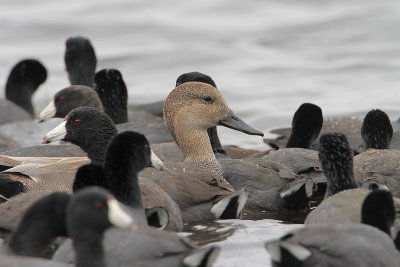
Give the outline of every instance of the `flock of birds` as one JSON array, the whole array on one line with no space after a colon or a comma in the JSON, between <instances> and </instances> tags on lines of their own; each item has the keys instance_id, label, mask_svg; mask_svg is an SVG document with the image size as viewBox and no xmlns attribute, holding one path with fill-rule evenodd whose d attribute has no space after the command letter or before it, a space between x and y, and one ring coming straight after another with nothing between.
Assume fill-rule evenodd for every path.
<instances>
[{"instance_id":1,"label":"flock of birds","mask_svg":"<svg viewBox=\"0 0 400 267\"><path fill-rule=\"evenodd\" d=\"M71 85L59 91L33 122L34 110L31 100L32 94L47 78L46 68L36 60L22 60L11 70L6 86L6 100L1 101L0 130L0 228L4 237L0 250L0 266L77 266L81 267L142 266L213 266L221 248L211 244L201 247L189 239L178 234L185 226L224 219L239 219L249 213L267 213L295 210L304 211L305 226L265 245L274 266L379 267L400 266L400 238L397 216L400 205L400 160L398 122L391 122L384 112L377 109L369 111L364 119L343 117L324 120L321 108L311 103L303 103L294 114L291 128L275 130L279 138L265 140L273 149L259 151L221 145L216 127L220 125L251 135L263 136L262 132L245 123L228 107L211 76L196 72L185 73L177 78L176 85L165 100L145 105L129 105L127 89L121 74L117 69L104 69L96 72L96 55L89 39L74 36L66 41L65 63ZM17 134L8 137L4 128L20 133L29 128L34 134L23 140L33 145L21 146ZM62 118L58 126L46 133L40 132L40 127L55 118ZM36 133L43 137L43 145L37 145Z\"/></svg>"}]
</instances>

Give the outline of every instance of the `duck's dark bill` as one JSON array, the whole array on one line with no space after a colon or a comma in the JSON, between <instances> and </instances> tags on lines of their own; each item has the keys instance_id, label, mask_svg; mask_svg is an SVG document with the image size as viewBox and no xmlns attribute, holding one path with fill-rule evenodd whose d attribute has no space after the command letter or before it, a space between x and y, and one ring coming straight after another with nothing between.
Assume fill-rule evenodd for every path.
<instances>
[{"instance_id":1,"label":"duck's dark bill","mask_svg":"<svg viewBox=\"0 0 400 267\"><path fill-rule=\"evenodd\" d=\"M250 126L243 121L231 111L230 111L228 115L224 119L220 120L219 125L220 125L239 131L243 132L250 135L256 135L263 136L264 134L260 131Z\"/></svg>"}]
</instances>

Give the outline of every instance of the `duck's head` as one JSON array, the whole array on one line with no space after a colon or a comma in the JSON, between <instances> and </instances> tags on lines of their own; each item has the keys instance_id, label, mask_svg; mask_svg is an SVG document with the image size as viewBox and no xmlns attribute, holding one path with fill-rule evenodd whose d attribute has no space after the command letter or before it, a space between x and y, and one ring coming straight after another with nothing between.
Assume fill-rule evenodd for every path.
<instances>
[{"instance_id":1,"label":"duck's head","mask_svg":"<svg viewBox=\"0 0 400 267\"><path fill-rule=\"evenodd\" d=\"M189 72L187 73L182 74L177 78L176 82L176 86L178 86L184 83L191 82L201 82L206 83L216 88L218 88L217 87L213 79L209 76L205 74L198 72ZM212 149L216 156L222 156L228 155L222 146L218 136L217 128L216 127L212 127L207 130L210 141L212 148Z\"/></svg>"},{"instance_id":2,"label":"duck's head","mask_svg":"<svg viewBox=\"0 0 400 267\"><path fill-rule=\"evenodd\" d=\"M206 83L200 82L186 82L173 89L165 101L164 106L164 120L174 138L179 131L205 131L209 128L214 126L221 125L252 135L258 135L263 136L262 132L248 125L232 112L228 106L222 96L216 88Z\"/></svg>"}]
</instances>

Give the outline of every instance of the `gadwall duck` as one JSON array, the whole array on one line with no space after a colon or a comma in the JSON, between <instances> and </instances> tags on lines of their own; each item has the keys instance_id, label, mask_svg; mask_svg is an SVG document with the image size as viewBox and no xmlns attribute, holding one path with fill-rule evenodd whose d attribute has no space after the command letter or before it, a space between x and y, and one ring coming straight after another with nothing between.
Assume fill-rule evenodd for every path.
<instances>
[{"instance_id":1,"label":"gadwall duck","mask_svg":"<svg viewBox=\"0 0 400 267\"><path fill-rule=\"evenodd\" d=\"M182 74L177 78L176 83L176 85L174 86L178 86L184 83L189 82L201 82L206 83L216 88L218 88L217 87L213 79L209 76L199 72L189 72L187 73ZM219 139L216 126L215 126L208 129L207 130L212 148L217 158L219 156L223 156L227 155L226 151L223 148Z\"/></svg>"},{"instance_id":2,"label":"gadwall duck","mask_svg":"<svg viewBox=\"0 0 400 267\"><path fill-rule=\"evenodd\" d=\"M230 128L252 135L263 135L261 132L247 125L229 109L221 95L215 87L203 82L186 82L178 86L170 92L164 104L164 120L175 141L181 149L185 158L183 164L188 168L195 166L216 175L223 176L223 171L221 166L214 154L207 133L207 129L217 125L221 125Z\"/></svg>"},{"instance_id":3,"label":"gadwall duck","mask_svg":"<svg viewBox=\"0 0 400 267\"><path fill-rule=\"evenodd\" d=\"M245 149L234 146L222 146L220 141L216 127L210 127L207 131L213 152L217 158L226 157L228 153L230 158L243 158L257 153L260 151L249 149ZM166 158L171 162L182 162L184 158L182 152L174 141L170 143L164 143L160 145L155 144L157 152L161 157ZM208 84L216 88L216 85L213 79L209 76L205 74L198 72L189 72L180 75L177 79L175 86L178 86L184 83L191 82L200 82ZM161 116L163 113L161 107ZM163 106L164 102L161 102L162 106Z\"/></svg>"},{"instance_id":4,"label":"gadwall duck","mask_svg":"<svg viewBox=\"0 0 400 267\"><path fill-rule=\"evenodd\" d=\"M262 135L262 133L246 124L231 111L225 103L223 98L215 87L206 83L200 82L186 82L179 85L171 91L164 103L164 119L167 126L179 147L183 151L184 158L182 165L171 163L168 166L168 160L166 167L180 176L179 172L191 173L200 176L197 178L213 186L214 195L219 191L219 195L226 195L232 188L230 184L224 179L224 173L221 165L213 152L207 131L208 129L217 125L221 125L251 134ZM162 179L157 177L162 174L152 174L147 172L142 175L158 180L162 184L164 189L169 186ZM199 200L206 199L207 192L199 190L194 194ZM195 215L193 211L184 213L186 208L181 207L185 221L185 215L190 216L193 220ZM240 205L237 208L244 204L240 197L237 197ZM191 188L197 187L195 183L186 185ZM178 203L184 200L180 194ZM184 199L189 199L189 193ZM229 206L227 201L225 207ZM181 181L185 180L183 176ZM171 190L167 190L173 192L172 187Z\"/></svg>"},{"instance_id":5,"label":"gadwall duck","mask_svg":"<svg viewBox=\"0 0 400 267\"><path fill-rule=\"evenodd\" d=\"M260 151L249 149L245 149L235 146L228 145L223 147L220 141L218 136L217 127L212 127L207 130L209 137L212 149L217 158L223 158L229 155L230 158L243 158L257 153ZM209 76L205 74L198 72L189 72L180 75L176 81L176 86L188 82L201 82L206 83L216 88L217 88L216 84L213 79Z\"/></svg>"},{"instance_id":6,"label":"gadwall duck","mask_svg":"<svg viewBox=\"0 0 400 267\"><path fill-rule=\"evenodd\" d=\"M309 225L304 228L288 234L281 238L280 240L267 243L266 247L271 255L272 265L281 267L298 266L308 267L315 266L326 266L339 267L346 266L350 267L369 266L373 266L392 267L397 266L400 261L400 254L390 236L390 228L393 224L395 211L392 195L387 191L377 190L369 193L363 203L361 212L362 216L361 222L364 224L356 223L339 223L336 221L331 221L326 224L314 225Z\"/></svg>"}]
</instances>

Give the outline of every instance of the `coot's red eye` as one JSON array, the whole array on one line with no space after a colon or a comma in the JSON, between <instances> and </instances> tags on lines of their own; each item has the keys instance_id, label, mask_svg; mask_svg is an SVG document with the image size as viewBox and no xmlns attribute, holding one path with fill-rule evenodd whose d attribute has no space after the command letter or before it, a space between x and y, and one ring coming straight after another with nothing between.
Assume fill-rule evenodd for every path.
<instances>
[{"instance_id":1,"label":"coot's red eye","mask_svg":"<svg viewBox=\"0 0 400 267\"><path fill-rule=\"evenodd\" d=\"M95 204L95 208L98 209L102 209L104 206L102 202L100 201L96 201Z\"/></svg>"},{"instance_id":2,"label":"coot's red eye","mask_svg":"<svg viewBox=\"0 0 400 267\"><path fill-rule=\"evenodd\" d=\"M64 101L64 96L60 96L55 99L55 103L60 103Z\"/></svg>"},{"instance_id":3,"label":"coot's red eye","mask_svg":"<svg viewBox=\"0 0 400 267\"><path fill-rule=\"evenodd\" d=\"M78 119L77 118L74 122L75 125L80 125L81 121Z\"/></svg>"}]
</instances>

